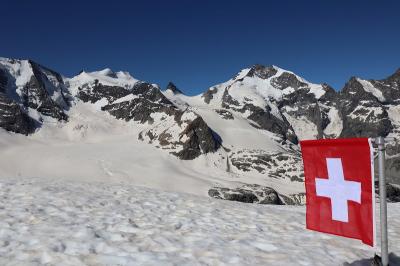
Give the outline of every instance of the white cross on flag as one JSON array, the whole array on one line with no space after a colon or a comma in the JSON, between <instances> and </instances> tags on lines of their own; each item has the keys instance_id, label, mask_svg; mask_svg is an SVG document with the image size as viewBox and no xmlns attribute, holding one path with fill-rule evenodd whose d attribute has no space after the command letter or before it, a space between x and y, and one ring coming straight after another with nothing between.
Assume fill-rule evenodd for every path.
<instances>
[{"instance_id":1,"label":"white cross on flag","mask_svg":"<svg viewBox=\"0 0 400 266\"><path fill-rule=\"evenodd\" d=\"M367 138L354 138L352 139L317 140L311 140L301 141L301 145L304 167L306 191L306 223L308 229L333 234L362 240L363 243L374 246L375 242L374 200L373 173L373 152L371 144Z\"/></svg>"}]
</instances>

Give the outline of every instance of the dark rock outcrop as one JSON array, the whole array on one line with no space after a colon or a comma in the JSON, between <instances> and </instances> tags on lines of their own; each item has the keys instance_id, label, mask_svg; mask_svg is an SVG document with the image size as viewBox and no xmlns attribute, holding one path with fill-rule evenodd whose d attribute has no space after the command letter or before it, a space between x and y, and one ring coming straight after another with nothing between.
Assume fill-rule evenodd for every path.
<instances>
[{"instance_id":1,"label":"dark rock outcrop","mask_svg":"<svg viewBox=\"0 0 400 266\"><path fill-rule=\"evenodd\" d=\"M0 92L0 127L6 130L27 135L34 132L36 127L34 122L24 111L17 103L7 97L4 93Z\"/></svg>"},{"instance_id":2,"label":"dark rock outcrop","mask_svg":"<svg viewBox=\"0 0 400 266\"><path fill-rule=\"evenodd\" d=\"M277 70L272 66L264 66L259 64L255 64L257 65L252 66L246 76L251 77L258 77L262 79L267 79L273 76L277 73Z\"/></svg>"},{"instance_id":3,"label":"dark rock outcrop","mask_svg":"<svg viewBox=\"0 0 400 266\"><path fill-rule=\"evenodd\" d=\"M234 120L233 114L230 112L226 110L222 109L216 109L215 112L220 115L223 119L230 120Z\"/></svg>"},{"instance_id":4,"label":"dark rock outcrop","mask_svg":"<svg viewBox=\"0 0 400 266\"><path fill-rule=\"evenodd\" d=\"M400 202L400 185L388 183L387 182L386 187L387 201L390 202ZM378 197L379 195L379 183L377 182L375 182L375 192Z\"/></svg>"},{"instance_id":5,"label":"dark rock outcrop","mask_svg":"<svg viewBox=\"0 0 400 266\"><path fill-rule=\"evenodd\" d=\"M280 194L275 190L271 188L255 184L248 184L238 188L213 187L214 188L209 189L208 194L211 197L218 199L243 202L244 203L255 203L259 204L280 205L301 205L305 204L305 197L304 193L296 194L285 196Z\"/></svg>"},{"instance_id":6,"label":"dark rock outcrop","mask_svg":"<svg viewBox=\"0 0 400 266\"><path fill-rule=\"evenodd\" d=\"M208 104L209 104L212 99L213 99L213 95L219 91L214 87L211 88L207 90L207 91L203 93L201 97L204 98L204 102Z\"/></svg>"},{"instance_id":7,"label":"dark rock outcrop","mask_svg":"<svg viewBox=\"0 0 400 266\"><path fill-rule=\"evenodd\" d=\"M217 150L221 146L217 139L214 132L211 130L201 117L198 117L190 123L180 135L182 136L186 135L188 139L183 145L183 150L176 153L179 158L185 160L190 160L195 158L202 154L213 152Z\"/></svg>"},{"instance_id":8,"label":"dark rock outcrop","mask_svg":"<svg viewBox=\"0 0 400 266\"><path fill-rule=\"evenodd\" d=\"M29 107L35 109L40 113L46 116L49 116L58 119L59 121L64 120L65 122L68 118L64 111L65 107L69 105L68 104L64 95L65 93L63 89L63 81L60 75L57 73L41 66L33 61L29 60L29 62L33 72L33 74L29 82L24 86L23 90L23 102L24 106ZM46 71L53 75L56 79L60 86L56 86L49 80ZM52 97L52 94L57 90L60 94L61 98L59 98L57 103Z\"/></svg>"},{"instance_id":9,"label":"dark rock outcrop","mask_svg":"<svg viewBox=\"0 0 400 266\"><path fill-rule=\"evenodd\" d=\"M307 86L307 84L301 81L293 74L288 72L284 72L279 76L272 79L271 84L273 86L278 89L282 90L288 88L286 87L291 87L295 89L299 89L298 88Z\"/></svg>"},{"instance_id":10,"label":"dark rock outcrop","mask_svg":"<svg viewBox=\"0 0 400 266\"><path fill-rule=\"evenodd\" d=\"M283 203L278 194L274 189L268 187L264 187L259 185L245 185L242 187L233 189L227 188L215 187L210 189L208 193L210 197L227 200L233 201L237 201L245 203L272 204L273 205L282 205Z\"/></svg>"},{"instance_id":11,"label":"dark rock outcrop","mask_svg":"<svg viewBox=\"0 0 400 266\"><path fill-rule=\"evenodd\" d=\"M400 185L393 184L389 184L389 182L386 187L387 189L387 200L390 202L400 202Z\"/></svg>"},{"instance_id":12,"label":"dark rock outcrop","mask_svg":"<svg viewBox=\"0 0 400 266\"><path fill-rule=\"evenodd\" d=\"M41 118L36 115L31 117L28 108L34 109L41 115L51 117L61 121L67 121L68 117L65 112L69 107L69 96L65 89L61 75L54 71L40 65L30 60L25 61L10 59L4 59L5 65L0 64L0 121L0 127L13 132L25 134L33 133L36 127L40 126ZM16 68L18 75L25 75L28 81L24 84L19 84L17 88L15 70ZM24 65L23 69L20 65Z\"/></svg>"},{"instance_id":13,"label":"dark rock outcrop","mask_svg":"<svg viewBox=\"0 0 400 266\"><path fill-rule=\"evenodd\" d=\"M246 110L250 110L251 114L247 118L257 123L260 128L277 134L283 137L283 141L287 140L294 144L298 144L298 139L292 127L285 117L282 114L281 119L277 117L271 113L271 109L267 106L265 111L259 107L252 105L248 104L242 109Z\"/></svg>"},{"instance_id":14,"label":"dark rock outcrop","mask_svg":"<svg viewBox=\"0 0 400 266\"><path fill-rule=\"evenodd\" d=\"M353 77L346 84L342 91L340 93L340 108L339 108L343 122L343 130L340 135L340 137L366 137L387 136L393 128L386 109L382 102L382 99L379 99L372 94L366 91L361 83L357 79Z\"/></svg>"},{"instance_id":15,"label":"dark rock outcrop","mask_svg":"<svg viewBox=\"0 0 400 266\"><path fill-rule=\"evenodd\" d=\"M238 112L242 113L249 112L250 114L247 118L257 123L252 125L257 127L277 134L281 136L284 140L288 140L293 143L297 145L298 140L291 126L288 122L284 116L278 117L272 114L270 106L265 106L265 110L261 108L250 103L242 105L229 94L229 88L226 88L223 95L222 100L222 107L226 109L231 109Z\"/></svg>"},{"instance_id":16,"label":"dark rock outcrop","mask_svg":"<svg viewBox=\"0 0 400 266\"><path fill-rule=\"evenodd\" d=\"M166 88L166 90L169 90L175 94L183 94L183 92L179 89L178 89L174 83L170 82L169 82Z\"/></svg>"},{"instance_id":17,"label":"dark rock outcrop","mask_svg":"<svg viewBox=\"0 0 400 266\"><path fill-rule=\"evenodd\" d=\"M313 123L316 125L317 132L316 137L319 138L329 137L324 131L330 122L331 122L328 114L331 108L337 108L337 101L336 97L337 95L333 88L325 84L322 87L324 94L318 98L312 93L310 93L310 89L306 87L296 90L289 94L284 96L278 103L278 107L285 116L287 115L297 120L302 120L304 119Z\"/></svg>"},{"instance_id":18,"label":"dark rock outcrop","mask_svg":"<svg viewBox=\"0 0 400 266\"><path fill-rule=\"evenodd\" d=\"M369 80L373 85L375 87L379 89L382 93L385 100L384 103L389 104L399 104L400 102L400 70L399 68L396 72L385 79L379 80Z\"/></svg>"},{"instance_id":19,"label":"dark rock outcrop","mask_svg":"<svg viewBox=\"0 0 400 266\"><path fill-rule=\"evenodd\" d=\"M108 100L110 102L112 102L127 95L131 93L130 91L122 87L114 86L109 86L101 84L98 83L98 80L95 80L95 82L91 87L87 84L86 84L78 89L79 91L77 97L84 102L87 102L94 103L104 98Z\"/></svg>"}]
</instances>

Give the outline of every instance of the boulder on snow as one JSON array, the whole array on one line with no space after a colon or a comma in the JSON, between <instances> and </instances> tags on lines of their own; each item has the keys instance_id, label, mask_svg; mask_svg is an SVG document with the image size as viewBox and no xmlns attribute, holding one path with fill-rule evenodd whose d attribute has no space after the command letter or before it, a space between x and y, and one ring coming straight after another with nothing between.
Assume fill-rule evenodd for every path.
<instances>
[{"instance_id":1,"label":"boulder on snow","mask_svg":"<svg viewBox=\"0 0 400 266\"><path fill-rule=\"evenodd\" d=\"M400 185L396 184L388 183L386 184L387 202L400 202ZM375 192L377 197L379 197L379 182L377 181L375 181Z\"/></svg>"},{"instance_id":2,"label":"boulder on snow","mask_svg":"<svg viewBox=\"0 0 400 266\"><path fill-rule=\"evenodd\" d=\"M386 185L387 191L387 201L390 202L400 202L400 185L392 184L388 184Z\"/></svg>"},{"instance_id":3,"label":"boulder on snow","mask_svg":"<svg viewBox=\"0 0 400 266\"><path fill-rule=\"evenodd\" d=\"M233 201L237 201L245 203L270 204L269 205L305 205L305 193L301 193L286 195L279 194L277 191L272 188L255 184L246 184L241 187L235 188L214 187L208 190L208 196L218 199L228 200Z\"/></svg>"},{"instance_id":4,"label":"boulder on snow","mask_svg":"<svg viewBox=\"0 0 400 266\"><path fill-rule=\"evenodd\" d=\"M305 205L306 201L306 194L302 192L298 193L285 195L280 194L281 199L284 203L286 205Z\"/></svg>"},{"instance_id":5,"label":"boulder on snow","mask_svg":"<svg viewBox=\"0 0 400 266\"><path fill-rule=\"evenodd\" d=\"M214 187L209 190L208 193L209 196L214 198L228 200L233 201L237 201L245 203L252 203L265 204L280 205L285 204L281 199L278 193L273 189L269 187L262 186L255 184L250 185L245 185L241 187L232 189L230 188L218 187Z\"/></svg>"}]
</instances>

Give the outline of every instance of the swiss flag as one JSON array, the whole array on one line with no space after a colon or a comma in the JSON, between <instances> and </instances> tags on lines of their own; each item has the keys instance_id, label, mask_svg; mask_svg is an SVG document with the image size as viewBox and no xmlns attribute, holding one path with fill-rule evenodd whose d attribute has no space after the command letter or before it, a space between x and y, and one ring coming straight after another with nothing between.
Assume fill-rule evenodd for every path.
<instances>
[{"instance_id":1,"label":"swiss flag","mask_svg":"<svg viewBox=\"0 0 400 266\"><path fill-rule=\"evenodd\" d=\"M374 201L373 172L373 148L368 138L352 138L351 139L313 140L300 141L304 166L306 193L306 225L308 229L361 240L364 243L374 247L375 241Z\"/></svg>"}]
</instances>

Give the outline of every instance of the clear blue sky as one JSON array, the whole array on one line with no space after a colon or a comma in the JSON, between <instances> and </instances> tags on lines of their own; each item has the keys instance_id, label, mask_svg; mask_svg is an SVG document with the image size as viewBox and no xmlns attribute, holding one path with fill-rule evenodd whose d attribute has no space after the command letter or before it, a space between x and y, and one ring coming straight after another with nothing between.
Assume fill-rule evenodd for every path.
<instances>
[{"instance_id":1,"label":"clear blue sky","mask_svg":"<svg viewBox=\"0 0 400 266\"><path fill-rule=\"evenodd\" d=\"M29 58L69 76L73 76L81 70L92 71L108 67L114 70L127 70L136 78L165 86L170 79L187 94L198 94L212 85L225 81L241 69L255 64L276 65L295 72L312 82L326 82L337 89L341 89L346 81L354 75L366 78L383 78L394 72L400 65L400 1L342 1L338 0L300 1L188 1L71 1L36 1L6 0L1 5L0 57Z\"/></svg>"}]
</instances>

